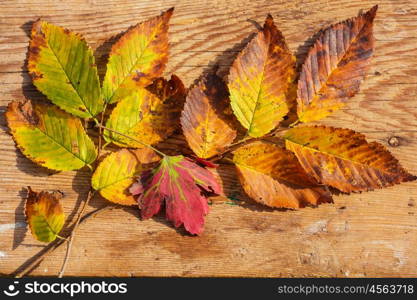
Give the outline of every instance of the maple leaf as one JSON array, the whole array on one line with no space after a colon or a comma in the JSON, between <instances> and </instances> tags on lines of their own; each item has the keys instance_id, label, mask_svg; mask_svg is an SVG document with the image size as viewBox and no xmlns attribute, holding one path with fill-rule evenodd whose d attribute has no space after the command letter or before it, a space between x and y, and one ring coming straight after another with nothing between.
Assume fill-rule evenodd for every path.
<instances>
[{"instance_id":1,"label":"maple leaf","mask_svg":"<svg viewBox=\"0 0 417 300\"><path fill-rule=\"evenodd\" d=\"M229 107L229 100L227 87L223 81L216 75L208 75L194 87L189 91L181 118L181 123L184 135L190 147L197 156L201 158L208 158L222 152L228 146L232 143L236 136L236 130L233 129L231 119L232 113Z\"/></svg>"},{"instance_id":2,"label":"maple leaf","mask_svg":"<svg viewBox=\"0 0 417 300\"><path fill-rule=\"evenodd\" d=\"M286 95L291 89L295 73L295 58L290 52L282 34L276 27L270 14L266 20L262 30L258 32L256 36L238 56L232 65L228 79L228 86L230 94L231 104L234 113L239 121L248 131L248 135L255 137L260 137L266 134L276 127L278 124L289 111Z\"/></svg>"},{"instance_id":3,"label":"maple leaf","mask_svg":"<svg viewBox=\"0 0 417 300\"><path fill-rule=\"evenodd\" d=\"M33 191L29 186L28 188L28 195L25 206L25 213L28 224L32 234L36 239L42 242L50 242L56 239L64 224L65 220L63 209L59 201L62 197L62 193L55 191L56 192L42 191L38 193Z\"/></svg>"},{"instance_id":4,"label":"maple leaf","mask_svg":"<svg viewBox=\"0 0 417 300\"><path fill-rule=\"evenodd\" d=\"M160 158L154 151L146 148L133 150L123 149L110 154L103 159L97 167L91 179L92 187L96 190L106 199L114 203L125 205L134 205L138 203L129 192L128 189L135 181L135 176L139 175L144 170L146 170L146 165L159 160Z\"/></svg>"},{"instance_id":5,"label":"maple leaf","mask_svg":"<svg viewBox=\"0 0 417 300\"><path fill-rule=\"evenodd\" d=\"M286 148L294 152L301 164L308 174L314 176L317 181L324 184L332 186L346 193L371 190L405 182L415 180L417 177L410 174L402 168L399 163L383 145L375 142L368 143L364 135L357 133L352 130L321 126L307 126L303 127L292 128L285 133L286 144Z\"/></svg>"},{"instance_id":6,"label":"maple leaf","mask_svg":"<svg viewBox=\"0 0 417 300\"><path fill-rule=\"evenodd\" d=\"M97 69L92 51L83 38L79 35L61 27L50 24L44 21L39 20L33 24L29 49L28 66L29 74L31 75L34 85L54 103L64 110L76 116L83 118L92 118L102 111L104 107L104 102L102 98Z\"/></svg>"},{"instance_id":7,"label":"maple leaf","mask_svg":"<svg viewBox=\"0 0 417 300\"><path fill-rule=\"evenodd\" d=\"M294 154L287 150L269 143L259 141L241 147L234 151L233 161L235 162L237 168L240 181L246 193L253 199L258 202L271 207L292 208L298 208L307 205L316 205L325 202L332 202L331 194L304 171Z\"/></svg>"},{"instance_id":8,"label":"maple leaf","mask_svg":"<svg viewBox=\"0 0 417 300\"><path fill-rule=\"evenodd\" d=\"M14 101L9 103L6 115L7 122L14 139L23 154L36 163L48 168L59 171L80 169L86 165L90 165L96 159L97 153L95 146L86 133L79 119L59 109L55 106L40 104L33 105L28 99L24 101Z\"/></svg>"},{"instance_id":9,"label":"maple leaf","mask_svg":"<svg viewBox=\"0 0 417 300\"><path fill-rule=\"evenodd\" d=\"M212 193L219 194L222 192L221 187L210 171L196 164L190 159L180 155L178 156L164 156L158 167L152 170L143 173L139 182L132 185L131 190L132 194L137 195L142 218L147 219L153 216L159 212L163 204L165 204L166 215L167 219L172 221L175 227L179 227L183 224L186 230L192 234L202 234L204 223L204 217L208 212L208 205L205 193Z\"/></svg>"},{"instance_id":10,"label":"maple leaf","mask_svg":"<svg viewBox=\"0 0 417 300\"><path fill-rule=\"evenodd\" d=\"M169 21L175 8L171 8L157 17L152 18L131 28L112 46L105 76L103 83L103 94L106 101L113 104L128 95L139 86L142 87L152 83L152 80L162 75L168 60L168 35Z\"/></svg>"},{"instance_id":11,"label":"maple leaf","mask_svg":"<svg viewBox=\"0 0 417 300\"><path fill-rule=\"evenodd\" d=\"M179 117L185 100L186 90L181 80L177 76L173 75L169 81L159 77L153 84L145 88L138 88L128 96L121 100L113 110L109 118L106 123L106 127L131 137L149 145L154 145L163 140L173 133L179 126ZM109 131L105 131L104 137L106 141L112 142L117 145L123 147L143 148L143 145L119 134Z\"/></svg>"},{"instance_id":12,"label":"maple leaf","mask_svg":"<svg viewBox=\"0 0 417 300\"><path fill-rule=\"evenodd\" d=\"M309 51L306 59L302 67L298 83L297 98L298 105L297 112L300 121L307 122L318 120L325 117L344 106L349 98L355 95L359 90L360 84L367 71L374 49L373 22L377 10L377 6L375 6L365 13L353 18L331 26L323 31Z\"/></svg>"}]
</instances>

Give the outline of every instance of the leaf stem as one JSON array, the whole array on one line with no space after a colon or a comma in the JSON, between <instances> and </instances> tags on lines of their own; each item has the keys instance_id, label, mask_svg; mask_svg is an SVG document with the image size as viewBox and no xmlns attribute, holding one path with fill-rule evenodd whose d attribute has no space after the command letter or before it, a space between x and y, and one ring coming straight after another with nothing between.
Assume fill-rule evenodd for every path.
<instances>
[{"instance_id":1,"label":"leaf stem","mask_svg":"<svg viewBox=\"0 0 417 300\"><path fill-rule=\"evenodd\" d=\"M300 123L300 121L298 118L297 120L290 124L288 127L291 128L295 126Z\"/></svg>"},{"instance_id":2,"label":"leaf stem","mask_svg":"<svg viewBox=\"0 0 417 300\"><path fill-rule=\"evenodd\" d=\"M106 127L101 125L97 125L97 127L101 128L114 133L118 134L122 136L130 139L152 150L164 157L168 156L166 154L162 152L150 145L136 139L130 136L117 131Z\"/></svg>"},{"instance_id":3,"label":"leaf stem","mask_svg":"<svg viewBox=\"0 0 417 300\"><path fill-rule=\"evenodd\" d=\"M66 240L68 239L57 234L56 237L62 240Z\"/></svg>"},{"instance_id":4,"label":"leaf stem","mask_svg":"<svg viewBox=\"0 0 417 300\"><path fill-rule=\"evenodd\" d=\"M64 239L57 239L53 242L49 244L44 248L36 254L30 258L19 267L10 275L16 278L20 278L27 275L37 267L43 260L46 256L52 253L62 245L70 241L68 238L71 233ZM105 211L109 209L114 208L114 206L109 205L97 209L82 217L79 223L79 225L83 224L89 219L101 212Z\"/></svg>"},{"instance_id":5,"label":"leaf stem","mask_svg":"<svg viewBox=\"0 0 417 300\"><path fill-rule=\"evenodd\" d=\"M76 231L78 227L84 212L88 204L95 194L95 192L91 187L86 198L86 199L80 212L79 213L75 223L69 236L69 239L66 254L60 271L58 275L58 278L62 278L65 271L66 267L70 254L72 246Z\"/></svg>"},{"instance_id":6,"label":"leaf stem","mask_svg":"<svg viewBox=\"0 0 417 300\"><path fill-rule=\"evenodd\" d=\"M101 150L108 144L106 143L103 147L102 144L102 128L99 128L98 146L98 153L97 157L101 156L100 155ZM96 125L104 126L103 125L104 121L104 117L107 107L108 103L106 102L101 115L100 123L96 123Z\"/></svg>"}]
</instances>

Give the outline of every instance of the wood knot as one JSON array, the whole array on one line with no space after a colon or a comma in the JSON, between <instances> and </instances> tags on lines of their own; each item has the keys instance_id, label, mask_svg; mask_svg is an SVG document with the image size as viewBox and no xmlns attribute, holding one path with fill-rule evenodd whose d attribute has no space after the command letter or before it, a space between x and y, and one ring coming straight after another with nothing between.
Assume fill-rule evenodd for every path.
<instances>
[{"instance_id":1,"label":"wood knot","mask_svg":"<svg viewBox=\"0 0 417 300\"><path fill-rule=\"evenodd\" d=\"M388 139L388 144L393 147L397 147L400 146L400 138L396 136L393 136Z\"/></svg>"}]
</instances>

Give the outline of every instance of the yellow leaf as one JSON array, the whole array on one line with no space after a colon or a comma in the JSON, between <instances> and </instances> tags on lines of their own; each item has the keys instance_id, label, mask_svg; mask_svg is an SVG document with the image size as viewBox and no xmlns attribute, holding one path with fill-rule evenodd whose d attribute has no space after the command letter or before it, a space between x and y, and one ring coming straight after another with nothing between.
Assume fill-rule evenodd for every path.
<instances>
[{"instance_id":1,"label":"yellow leaf","mask_svg":"<svg viewBox=\"0 0 417 300\"><path fill-rule=\"evenodd\" d=\"M28 196L26 200L25 211L26 219L32 234L36 239L42 242L50 242L56 239L64 224L65 220L63 209L59 201L62 197L62 193L58 192L54 192L42 191L38 193L33 191L29 186L28 188Z\"/></svg>"},{"instance_id":2,"label":"yellow leaf","mask_svg":"<svg viewBox=\"0 0 417 300\"><path fill-rule=\"evenodd\" d=\"M179 119L185 98L186 92L183 84L179 78L172 74L171 80L167 81L161 78L157 79L152 85L145 88L138 88L128 96L119 102L112 112L106 123L106 127L130 136L146 144L153 145L163 140L173 133L179 126ZM113 132L105 131L104 134L105 139L123 147L143 148L143 145Z\"/></svg>"},{"instance_id":3,"label":"yellow leaf","mask_svg":"<svg viewBox=\"0 0 417 300\"><path fill-rule=\"evenodd\" d=\"M62 171L79 169L90 164L96 159L97 153L95 146L86 133L79 119L68 114L54 106L42 104L33 105L29 100L24 101L14 101L9 103L6 113L7 122L16 143L24 155L36 163L50 169Z\"/></svg>"},{"instance_id":4,"label":"yellow leaf","mask_svg":"<svg viewBox=\"0 0 417 300\"><path fill-rule=\"evenodd\" d=\"M298 103L297 112L300 121L307 122L318 120L345 106L348 99L356 94L359 90L360 84L366 73L374 50L373 22L378 6L374 6L371 10L359 16L331 26L322 32L315 43L311 48L303 65L298 83L297 100Z\"/></svg>"},{"instance_id":5,"label":"yellow leaf","mask_svg":"<svg viewBox=\"0 0 417 300\"><path fill-rule=\"evenodd\" d=\"M181 118L181 123L183 132L190 147L199 158L208 158L221 152L232 143L236 136L236 132L232 127L231 121L232 113L229 107L229 100L227 88L223 81L215 75L209 75L197 85L189 91Z\"/></svg>"},{"instance_id":6,"label":"yellow leaf","mask_svg":"<svg viewBox=\"0 0 417 300\"><path fill-rule=\"evenodd\" d=\"M344 129L320 126L312 127L299 127L293 128L287 131L284 137L286 140L286 148L294 152L301 164L308 174L311 174L318 182L332 186L346 193L364 191L390 186L404 182L417 179L402 168L397 159L395 159L385 147L375 142L368 143L363 135L348 129Z\"/></svg>"},{"instance_id":7,"label":"yellow leaf","mask_svg":"<svg viewBox=\"0 0 417 300\"><path fill-rule=\"evenodd\" d=\"M169 21L175 9L171 8L158 16L136 25L130 29L113 45L110 54L106 74L103 83L103 94L106 101L113 104L128 95L139 86L142 87L150 84L152 80L162 75L168 59L168 35Z\"/></svg>"},{"instance_id":8,"label":"yellow leaf","mask_svg":"<svg viewBox=\"0 0 417 300\"><path fill-rule=\"evenodd\" d=\"M238 56L231 67L228 79L228 85L230 93L231 105L234 113L242 125L248 130L248 134L253 137L260 137L273 130L288 112L288 106L286 96L290 86L293 82L294 77L295 57L291 54L281 33L276 27L271 16L268 16L266 20L263 28Z\"/></svg>"},{"instance_id":9,"label":"yellow leaf","mask_svg":"<svg viewBox=\"0 0 417 300\"><path fill-rule=\"evenodd\" d=\"M270 207L293 208L297 208L309 205L317 205L324 202L332 202L332 198L329 192L323 187L318 185L314 179L306 174L294 155L289 151L269 143L259 141L241 147L235 151L233 159L237 168L240 181L246 193L254 200Z\"/></svg>"},{"instance_id":10,"label":"yellow leaf","mask_svg":"<svg viewBox=\"0 0 417 300\"><path fill-rule=\"evenodd\" d=\"M66 29L39 20L33 24L32 32L29 50L28 67L29 72L33 80L34 85L54 103L64 110L76 116L83 118L90 118L95 116L103 110L104 102L102 98L97 70L92 50L80 35L73 33Z\"/></svg>"},{"instance_id":11,"label":"yellow leaf","mask_svg":"<svg viewBox=\"0 0 417 300\"><path fill-rule=\"evenodd\" d=\"M96 190L106 199L112 202L124 205L135 205L138 203L129 192L128 189L135 181L135 176L145 169L147 165L160 159L152 150L145 148L146 149L132 150L122 149L117 152L111 153L103 159L96 169L91 179L92 187Z\"/></svg>"}]
</instances>

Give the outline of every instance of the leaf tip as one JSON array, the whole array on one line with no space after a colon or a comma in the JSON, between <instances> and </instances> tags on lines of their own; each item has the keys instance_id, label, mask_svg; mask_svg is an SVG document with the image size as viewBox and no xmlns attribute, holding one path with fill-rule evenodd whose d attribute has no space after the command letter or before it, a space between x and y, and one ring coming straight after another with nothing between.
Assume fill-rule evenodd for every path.
<instances>
[{"instance_id":1,"label":"leaf tip","mask_svg":"<svg viewBox=\"0 0 417 300\"><path fill-rule=\"evenodd\" d=\"M165 14L169 14L172 15L174 13L175 7L172 7L168 9L165 13Z\"/></svg>"}]
</instances>

